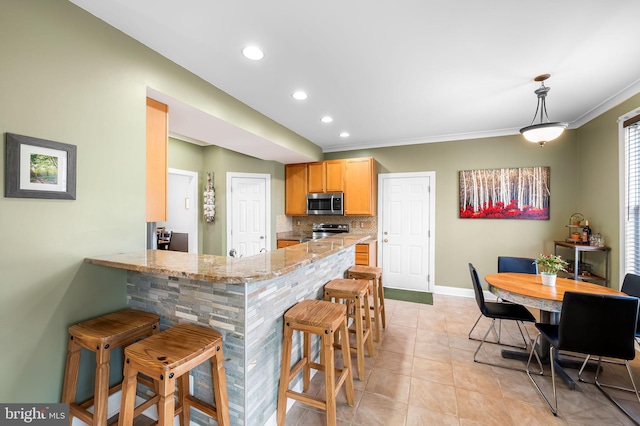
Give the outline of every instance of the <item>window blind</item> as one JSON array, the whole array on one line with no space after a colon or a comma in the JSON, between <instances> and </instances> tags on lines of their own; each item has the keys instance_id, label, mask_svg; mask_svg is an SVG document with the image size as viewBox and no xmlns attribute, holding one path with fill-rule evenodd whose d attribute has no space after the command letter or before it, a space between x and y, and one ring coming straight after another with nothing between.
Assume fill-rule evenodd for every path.
<instances>
[{"instance_id":1,"label":"window blind","mask_svg":"<svg viewBox=\"0 0 640 426\"><path fill-rule=\"evenodd\" d=\"M623 124L625 136L625 169L626 185L625 208L625 273L640 274L640 115L627 119Z\"/></svg>"}]
</instances>

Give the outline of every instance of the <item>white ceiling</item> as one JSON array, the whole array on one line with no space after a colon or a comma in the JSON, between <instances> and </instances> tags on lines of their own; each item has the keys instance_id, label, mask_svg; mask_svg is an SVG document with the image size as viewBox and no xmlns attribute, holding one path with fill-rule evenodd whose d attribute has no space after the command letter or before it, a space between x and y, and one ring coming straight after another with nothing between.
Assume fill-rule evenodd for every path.
<instances>
[{"instance_id":1,"label":"white ceiling","mask_svg":"<svg viewBox=\"0 0 640 426\"><path fill-rule=\"evenodd\" d=\"M547 107L551 121L566 121L573 129L640 90L640 0L542 0L535 2L507 0L400 0L392 1L352 0L272 0L266 1L176 0L70 0L86 10L265 115L323 148L324 152L514 134L531 123L536 105L534 76L549 72ZM245 59L239 52L247 44L256 44L265 51L265 59L256 63ZM302 102L291 99L292 91L304 89L310 97ZM191 138L208 143L216 143L215 137L195 133ZM325 114L335 118L331 125L319 122ZM272 149L267 140L246 142L266 143L265 154ZM348 139L338 137L341 130L351 133Z\"/></svg>"}]
</instances>

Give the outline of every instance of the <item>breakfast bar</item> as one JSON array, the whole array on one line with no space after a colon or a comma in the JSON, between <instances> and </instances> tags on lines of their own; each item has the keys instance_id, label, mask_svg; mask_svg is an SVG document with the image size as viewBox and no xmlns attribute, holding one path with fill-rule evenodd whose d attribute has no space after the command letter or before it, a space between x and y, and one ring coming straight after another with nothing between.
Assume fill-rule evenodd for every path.
<instances>
[{"instance_id":1,"label":"breakfast bar","mask_svg":"<svg viewBox=\"0 0 640 426\"><path fill-rule=\"evenodd\" d=\"M321 299L323 285L334 278L342 278L355 261L355 245L371 238L367 235L342 234L244 258L192 254L160 250L152 250L87 258L86 263L127 270L127 296L129 307L161 315L161 330L185 322L199 323L212 328L223 335L225 362L231 423L239 425L263 425L275 416L277 400L284 312L303 299ZM204 400L213 400L211 385L211 369L203 364L191 374L195 396ZM193 413L192 420L205 425L206 417ZM298 339L294 344L294 351L301 346ZM313 350L317 354L319 350L317 344Z\"/></svg>"}]
</instances>

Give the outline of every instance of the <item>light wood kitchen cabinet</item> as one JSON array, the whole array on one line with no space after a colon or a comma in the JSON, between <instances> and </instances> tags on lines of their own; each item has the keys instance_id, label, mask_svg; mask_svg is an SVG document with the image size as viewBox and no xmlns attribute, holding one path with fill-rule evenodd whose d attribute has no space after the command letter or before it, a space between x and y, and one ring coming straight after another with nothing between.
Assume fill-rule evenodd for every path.
<instances>
[{"instance_id":1,"label":"light wood kitchen cabinet","mask_svg":"<svg viewBox=\"0 0 640 426\"><path fill-rule=\"evenodd\" d=\"M345 160L327 160L327 161L308 163L307 193L319 193L344 192L344 178Z\"/></svg>"},{"instance_id":2,"label":"light wood kitchen cabinet","mask_svg":"<svg viewBox=\"0 0 640 426\"><path fill-rule=\"evenodd\" d=\"M289 164L285 165L285 215L306 215L307 176L307 163L302 163L300 164Z\"/></svg>"},{"instance_id":3,"label":"light wood kitchen cabinet","mask_svg":"<svg viewBox=\"0 0 640 426\"><path fill-rule=\"evenodd\" d=\"M377 241L369 241L371 242L357 244L355 248L355 265L372 266L377 266Z\"/></svg>"},{"instance_id":4,"label":"light wood kitchen cabinet","mask_svg":"<svg viewBox=\"0 0 640 426\"><path fill-rule=\"evenodd\" d=\"M300 244L300 241L298 240L292 240L282 239L278 239L277 242L277 249L283 248L286 247L293 245Z\"/></svg>"},{"instance_id":5,"label":"light wood kitchen cabinet","mask_svg":"<svg viewBox=\"0 0 640 426\"><path fill-rule=\"evenodd\" d=\"M167 220L167 200L168 166L167 152L168 148L168 106L152 99L147 98L146 103L146 222L158 222Z\"/></svg>"},{"instance_id":6,"label":"light wood kitchen cabinet","mask_svg":"<svg viewBox=\"0 0 640 426\"><path fill-rule=\"evenodd\" d=\"M345 187L344 191L345 195L345 205L344 214L352 216L374 216L376 213L376 204L377 178L375 170L375 160L371 157L366 158L345 159Z\"/></svg>"}]
</instances>

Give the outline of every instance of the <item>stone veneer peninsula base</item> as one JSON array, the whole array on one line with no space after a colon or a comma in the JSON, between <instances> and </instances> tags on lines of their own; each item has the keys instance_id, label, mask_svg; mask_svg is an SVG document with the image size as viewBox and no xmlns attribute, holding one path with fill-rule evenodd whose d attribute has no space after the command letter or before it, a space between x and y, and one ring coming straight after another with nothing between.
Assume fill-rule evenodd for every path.
<instances>
[{"instance_id":1,"label":"stone veneer peninsula base","mask_svg":"<svg viewBox=\"0 0 640 426\"><path fill-rule=\"evenodd\" d=\"M149 250L144 252L87 258L88 263L119 268L127 270L127 294L129 307L161 315L161 330L182 322L191 322L209 326L223 335L225 362L231 421L233 425L263 425L275 419L280 368L283 327L282 320L284 312L300 301L306 299L322 299L322 285L335 278L344 278L346 272L355 262L355 245L369 237L342 233L342 237L331 237L242 259L164 251ZM204 364L192 371L195 396L206 401L213 401L210 366ZM201 424L209 424L209 417L193 412L192 421ZM302 353L300 336L294 336L294 353ZM320 351L317 342L313 349L316 359Z\"/></svg>"}]
</instances>

